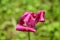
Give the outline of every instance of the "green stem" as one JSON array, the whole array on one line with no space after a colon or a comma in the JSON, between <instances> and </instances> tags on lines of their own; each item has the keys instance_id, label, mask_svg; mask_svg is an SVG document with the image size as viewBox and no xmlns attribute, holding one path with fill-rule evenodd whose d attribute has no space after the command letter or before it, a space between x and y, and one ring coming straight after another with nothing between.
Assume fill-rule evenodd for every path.
<instances>
[{"instance_id":1,"label":"green stem","mask_svg":"<svg viewBox=\"0 0 60 40\"><path fill-rule=\"evenodd\" d=\"M30 32L28 32L28 40L30 40Z\"/></svg>"}]
</instances>

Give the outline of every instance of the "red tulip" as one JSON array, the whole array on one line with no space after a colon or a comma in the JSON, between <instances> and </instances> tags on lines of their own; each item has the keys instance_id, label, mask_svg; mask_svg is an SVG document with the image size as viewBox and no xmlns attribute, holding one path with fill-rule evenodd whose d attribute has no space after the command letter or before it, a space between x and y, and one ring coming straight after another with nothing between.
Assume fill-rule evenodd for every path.
<instances>
[{"instance_id":1,"label":"red tulip","mask_svg":"<svg viewBox=\"0 0 60 40\"><path fill-rule=\"evenodd\" d=\"M32 12L26 12L20 17L19 22L16 27L16 30L20 31L24 31L27 32L25 31L30 32L36 32L35 28L34 30L36 24L39 22L44 22L45 20L44 16L45 12L46 11L41 10L40 12L39 10L37 14L35 14ZM25 24L27 25L24 25Z\"/></svg>"}]
</instances>

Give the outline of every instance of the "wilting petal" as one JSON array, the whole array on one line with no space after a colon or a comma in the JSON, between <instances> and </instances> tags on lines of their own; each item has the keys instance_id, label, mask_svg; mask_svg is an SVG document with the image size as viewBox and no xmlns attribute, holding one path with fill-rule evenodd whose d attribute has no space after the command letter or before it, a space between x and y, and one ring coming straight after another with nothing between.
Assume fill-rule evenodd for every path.
<instances>
[{"instance_id":1,"label":"wilting petal","mask_svg":"<svg viewBox=\"0 0 60 40\"><path fill-rule=\"evenodd\" d=\"M39 22L44 22L45 20L44 16L45 12L46 11L41 10L40 12L39 10L36 16L36 21Z\"/></svg>"},{"instance_id":2,"label":"wilting petal","mask_svg":"<svg viewBox=\"0 0 60 40\"><path fill-rule=\"evenodd\" d=\"M16 30L21 31L33 32L36 32L36 30L32 28L20 25L21 24L17 24L16 29Z\"/></svg>"},{"instance_id":3,"label":"wilting petal","mask_svg":"<svg viewBox=\"0 0 60 40\"><path fill-rule=\"evenodd\" d=\"M42 22L46 21L45 20L44 15L45 15L45 11L41 10L40 13L40 17L39 21Z\"/></svg>"}]
</instances>

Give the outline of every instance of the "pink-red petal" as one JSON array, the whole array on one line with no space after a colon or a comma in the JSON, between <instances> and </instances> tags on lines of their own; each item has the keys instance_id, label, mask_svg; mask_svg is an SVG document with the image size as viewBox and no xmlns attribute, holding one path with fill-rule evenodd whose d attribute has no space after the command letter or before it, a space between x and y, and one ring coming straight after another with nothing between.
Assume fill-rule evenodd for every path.
<instances>
[{"instance_id":1,"label":"pink-red petal","mask_svg":"<svg viewBox=\"0 0 60 40\"><path fill-rule=\"evenodd\" d=\"M36 15L36 20L37 24L39 22L44 22L45 21L44 14L45 16L45 11L43 10L42 10L38 11L38 13Z\"/></svg>"},{"instance_id":2,"label":"pink-red petal","mask_svg":"<svg viewBox=\"0 0 60 40\"><path fill-rule=\"evenodd\" d=\"M24 31L27 32L25 31L30 32L36 32L36 30L32 28L20 25L21 24L17 24L16 29L16 30L20 31Z\"/></svg>"}]
</instances>

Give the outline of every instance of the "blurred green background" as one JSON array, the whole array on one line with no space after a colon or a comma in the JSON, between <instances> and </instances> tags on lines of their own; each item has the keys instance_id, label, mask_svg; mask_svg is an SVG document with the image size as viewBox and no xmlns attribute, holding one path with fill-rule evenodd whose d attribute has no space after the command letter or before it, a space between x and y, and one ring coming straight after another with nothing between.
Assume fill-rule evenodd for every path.
<instances>
[{"instance_id":1,"label":"blurred green background","mask_svg":"<svg viewBox=\"0 0 60 40\"><path fill-rule=\"evenodd\" d=\"M28 40L28 32L26 32L16 31L15 27L16 29L16 25L18 22L19 17L24 13L24 12L29 11L37 13L37 11L41 10L45 10L46 14L45 12L45 21L46 22L42 23L41 22L36 25L36 31L37 29L36 33L30 33L31 40L60 40L60 0L0 0L0 40Z\"/></svg>"}]
</instances>

